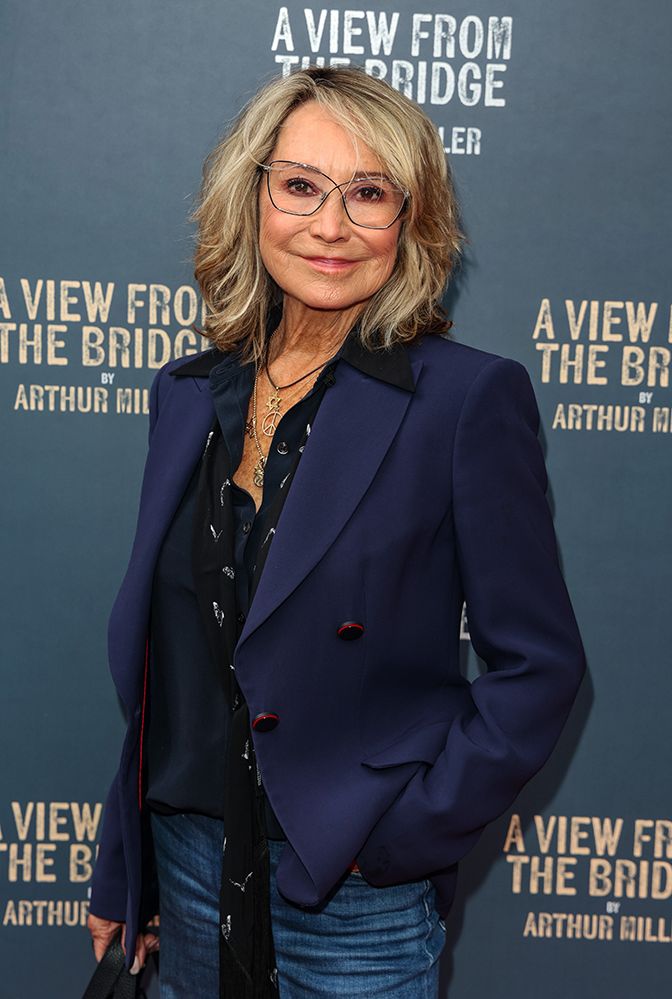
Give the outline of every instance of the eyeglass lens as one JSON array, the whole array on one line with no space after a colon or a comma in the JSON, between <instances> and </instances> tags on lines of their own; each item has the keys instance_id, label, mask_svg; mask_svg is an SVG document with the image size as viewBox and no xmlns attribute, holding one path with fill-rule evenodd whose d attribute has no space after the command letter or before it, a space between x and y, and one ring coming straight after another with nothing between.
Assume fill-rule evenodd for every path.
<instances>
[{"instance_id":1,"label":"eyeglass lens","mask_svg":"<svg viewBox=\"0 0 672 999\"><path fill-rule=\"evenodd\" d=\"M275 161L268 171L268 183L271 200L278 210L300 215L309 215L318 209L327 194L334 190L334 185L321 171L292 162ZM387 178L373 175L362 175L339 187L340 192L344 194L347 214L355 224L373 227L386 227L396 219L403 206L405 195L399 187Z\"/></svg>"}]
</instances>

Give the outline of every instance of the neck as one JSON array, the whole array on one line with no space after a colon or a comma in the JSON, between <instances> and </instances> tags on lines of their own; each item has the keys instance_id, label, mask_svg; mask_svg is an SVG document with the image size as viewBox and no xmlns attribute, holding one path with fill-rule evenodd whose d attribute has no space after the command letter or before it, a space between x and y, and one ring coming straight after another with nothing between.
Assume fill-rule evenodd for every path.
<instances>
[{"instance_id":1,"label":"neck","mask_svg":"<svg viewBox=\"0 0 672 999\"><path fill-rule=\"evenodd\" d=\"M346 310L322 310L312 309L286 295L283 304L283 317L279 328L271 339L268 361L269 367L276 359L294 367L309 367L322 359L326 360L336 352L363 310L361 302Z\"/></svg>"}]
</instances>

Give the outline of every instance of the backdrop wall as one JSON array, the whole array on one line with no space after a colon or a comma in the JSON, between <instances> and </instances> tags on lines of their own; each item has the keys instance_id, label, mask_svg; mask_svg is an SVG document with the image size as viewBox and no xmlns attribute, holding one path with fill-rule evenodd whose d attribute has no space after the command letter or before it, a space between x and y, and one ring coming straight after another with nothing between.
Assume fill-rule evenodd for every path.
<instances>
[{"instance_id":1,"label":"backdrop wall","mask_svg":"<svg viewBox=\"0 0 672 999\"><path fill-rule=\"evenodd\" d=\"M453 4L330 6L213 0L131 2L4 0L0 37L0 155L2 162L0 294L0 376L2 419L2 653L0 831L2 999L79 995L94 965L85 928L88 888L104 796L118 759L123 723L106 666L105 624L130 551L146 445L148 385L164 360L200 348L189 328L200 312L191 274L192 231L187 219L204 157L242 104L266 78L318 59L364 64L418 101L441 129L457 182L469 240L464 266L448 297L456 339L521 360L535 383L565 576L585 642L590 672L558 751L511 811L490 829L462 868L460 896L449 921L451 953L445 957L443 994L455 999L656 998L666 994L672 929L672 823L670 819L669 704L672 698L669 534L672 323L668 284L670 228L669 34L672 16L668 0L646 0L636 8L622 0ZM478 671L464 622L465 670Z\"/></svg>"}]
</instances>

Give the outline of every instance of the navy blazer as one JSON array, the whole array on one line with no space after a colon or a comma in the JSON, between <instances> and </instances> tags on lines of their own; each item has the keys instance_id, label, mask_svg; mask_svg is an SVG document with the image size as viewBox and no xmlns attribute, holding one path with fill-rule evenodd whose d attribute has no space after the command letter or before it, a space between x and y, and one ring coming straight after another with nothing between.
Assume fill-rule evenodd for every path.
<instances>
[{"instance_id":1,"label":"navy blazer","mask_svg":"<svg viewBox=\"0 0 672 999\"><path fill-rule=\"evenodd\" d=\"M275 729L252 736L268 797L288 838L278 870L278 888L290 901L312 906L325 897L356 857L363 876L377 887L431 876L441 914L446 915L454 893L456 866L489 821L500 815L549 756L570 710L585 667L583 646L559 564L551 513L545 496L547 476L538 438L539 415L530 379L522 364L432 334L402 349L408 363L408 387L393 385L340 360L335 383L324 396L289 493L232 662L252 717L268 710L280 716ZM215 415L206 377L170 377L184 359L167 364L155 377L150 396L150 441L132 557L108 625L110 668L129 720L120 766L108 796L91 898L92 913L127 923L128 963L132 960L139 920L142 880L142 741L147 679L147 639L152 577L161 542L200 455ZM460 617L465 599L472 644L488 671L470 684L460 672ZM365 628L357 641L342 641L336 632L348 620Z\"/></svg>"}]
</instances>

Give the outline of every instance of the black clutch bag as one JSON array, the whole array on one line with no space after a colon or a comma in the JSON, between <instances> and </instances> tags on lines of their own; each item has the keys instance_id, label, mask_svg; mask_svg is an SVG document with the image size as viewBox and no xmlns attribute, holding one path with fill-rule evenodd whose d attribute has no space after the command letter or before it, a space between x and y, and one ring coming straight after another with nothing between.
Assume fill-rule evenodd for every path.
<instances>
[{"instance_id":1,"label":"black clutch bag","mask_svg":"<svg viewBox=\"0 0 672 999\"><path fill-rule=\"evenodd\" d=\"M134 977L124 966L125 957L121 944L121 931L119 931L110 944L98 965L81 999L144 999L145 993L140 987L139 975Z\"/></svg>"}]
</instances>

